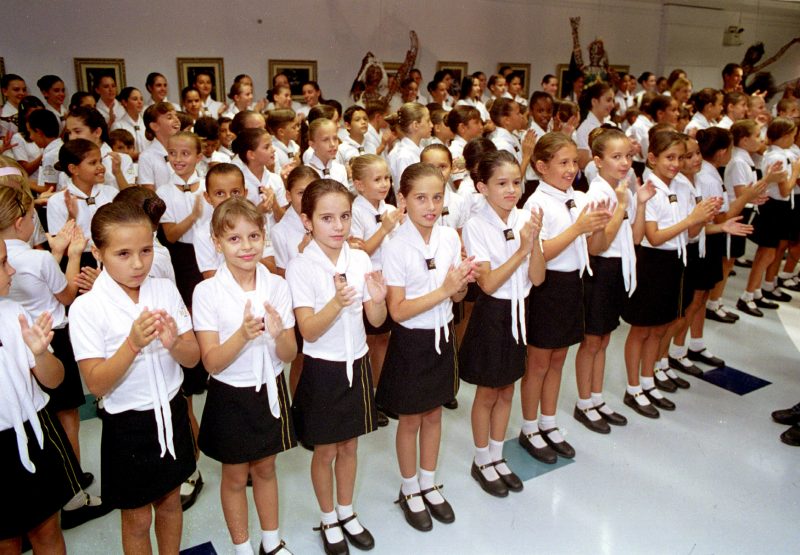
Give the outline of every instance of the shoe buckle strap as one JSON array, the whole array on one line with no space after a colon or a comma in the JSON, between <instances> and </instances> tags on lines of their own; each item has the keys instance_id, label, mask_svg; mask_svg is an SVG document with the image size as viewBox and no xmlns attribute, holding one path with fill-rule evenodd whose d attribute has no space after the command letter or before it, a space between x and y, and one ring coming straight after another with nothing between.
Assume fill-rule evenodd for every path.
<instances>
[{"instance_id":1,"label":"shoe buckle strap","mask_svg":"<svg viewBox=\"0 0 800 555\"><path fill-rule=\"evenodd\" d=\"M430 488L425 489L420 491L420 495L424 496L435 491L439 491L439 490L443 489L443 484L438 484L440 485L434 485ZM487 467L492 465L490 464L489 465L485 465L482 467L478 467L482 470Z\"/></svg>"},{"instance_id":2,"label":"shoe buckle strap","mask_svg":"<svg viewBox=\"0 0 800 555\"><path fill-rule=\"evenodd\" d=\"M415 493L407 494L400 494L403 496L393 502L396 504L398 504L404 501L407 501L415 497L420 497L424 494L421 492L413 492Z\"/></svg>"},{"instance_id":3,"label":"shoe buckle strap","mask_svg":"<svg viewBox=\"0 0 800 555\"><path fill-rule=\"evenodd\" d=\"M357 513L355 513L344 519L339 520L339 525L343 526L353 520L357 518Z\"/></svg>"},{"instance_id":4,"label":"shoe buckle strap","mask_svg":"<svg viewBox=\"0 0 800 555\"><path fill-rule=\"evenodd\" d=\"M330 528L339 527L342 525L337 521L337 522L329 524L326 524L320 523L320 526L312 528L313 531L324 531L330 529Z\"/></svg>"}]
</instances>

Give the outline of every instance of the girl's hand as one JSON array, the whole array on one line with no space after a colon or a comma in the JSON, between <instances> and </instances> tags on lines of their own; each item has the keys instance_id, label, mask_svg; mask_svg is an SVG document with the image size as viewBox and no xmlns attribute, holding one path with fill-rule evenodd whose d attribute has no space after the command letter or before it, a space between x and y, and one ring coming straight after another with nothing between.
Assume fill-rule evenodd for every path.
<instances>
[{"instance_id":1,"label":"girl's hand","mask_svg":"<svg viewBox=\"0 0 800 555\"><path fill-rule=\"evenodd\" d=\"M446 276L442 286L447 297L452 297L467 287L468 283L467 275L461 265L457 267L451 265Z\"/></svg>"},{"instance_id":2,"label":"girl's hand","mask_svg":"<svg viewBox=\"0 0 800 555\"><path fill-rule=\"evenodd\" d=\"M387 286L385 280L380 271L376 271L365 274L365 279L368 291L373 302L376 303L380 303L385 300L387 292Z\"/></svg>"},{"instance_id":3,"label":"girl's hand","mask_svg":"<svg viewBox=\"0 0 800 555\"><path fill-rule=\"evenodd\" d=\"M531 210L532 238L531 236L532 243L538 240L542 228L543 222L543 210L539 207L538 207Z\"/></svg>"},{"instance_id":4,"label":"girl's hand","mask_svg":"<svg viewBox=\"0 0 800 555\"><path fill-rule=\"evenodd\" d=\"M202 216L204 208L204 204L205 202L202 195L198 193L195 198L192 210L192 217L194 221L199 220Z\"/></svg>"},{"instance_id":5,"label":"girl's hand","mask_svg":"<svg viewBox=\"0 0 800 555\"><path fill-rule=\"evenodd\" d=\"M697 204L689 216L691 222L695 224L701 224L706 223L712 219L716 212L715 206L711 201L711 199L705 199Z\"/></svg>"},{"instance_id":6,"label":"girl's hand","mask_svg":"<svg viewBox=\"0 0 800 555\"><path fill-rule=\"evenodd\" d=\"M73 223L73 228L71 233L69 247L67 253L68 257L72 257L75 256L80 257L84 251L88 241L83 234L82 229Z\"/></svg>"},{"instance_id":7,"label":"girl's hand","mask_svg":"<svg viewBox=\"0 0 800 555\"><path fill-rule=\"evenodd\" d=\"M534 241L534 234L533 211L532 213L532 217L522 225L519 231L520 246L519 247L520 252L525 253L530 253L533 247Z\"/></svg>"},{"instance_id":8,"label":"girl's hand","mask_svg":"<svg viewBox=\"0 0 800 555\"><path fill-rule=\"evenodd\" d=\"M775 182L780 182L784 180L788 177L788 173L782 169L783 165L781 161L777 161L770 166L767 170L766 174L763 179L764 184Z\"/></svg>"},{"instance_id":9,"label":"girl's hand","mask_svg":"<svg viewBox=\"0 0 800 555\"><path fill-rule=\"evenodd\" d=\"M265 301L264 306L265 310L264 323L267 330L272 338L275 339L283 332L284 326L280 315L276 309L271 305Z\"/></svg>"},{"instance_id":10,"label":"girl's hand","mask_svg":"<svg viewBox=\"0 0 800 555\"><path fill-rule=\"evenodd\" d=\"M159 336L158 321L159 319L157 313L150 311L146 306L140 316L133 322L128 339L132 346L138 351L146 347Z\"/></svg>"},{"instance_id":11,"label":"girl's hand","mask_svg":"<svg viewBox=\"0 0 800 555\"><path fill-rule=\"evenodd\" d=\"M78 287L79 293L85 293L91 290L94 282L100 273L100 270L92 267L87 266L82 268L80 273L75 277L75 283Z\"/></svg>"},{"instance_id":12,"label":"girl's hand","mask_svg":"<svg viewBox=\"0 0 800 555\"><path fill-rule=\"evenodd\" d=\"M298 245L298 252L302 254L306 246L311 242L312 238L311 234L307 231L303 236L302 240L301 241Z\"/></svg>"},{"instance_id":13,"label":"girl's hand","mask_svg":"<svg viewBox=\"0 0 800 555\"><path fill-rule=\"evenodd\" d=\"M45 311L29 326L28 322L24 315L20 314L18 319L24 342L34 355L37 356L45 353L53 337L52 325L53 321L49 312Z\"/></svg>"},{"instance_id":14,"label":"girl's hand","mask_svg":"<svg viewBox=\"0 0 800 555\"><path fill-rule=\"evenodd\" d=\"M251 309L252 305L250 300L248 300L245 306L242 324L239 330L246 340L246 341L250 341L260 336L264 330L264 318L256 318L252 313Z\"/></svg>"},{"instance_id":15,"label":"girl's hand","mask_svg":"<svg viewBox=\"0 0 800 555\"><path fill-rule=\"evenodd\" d=\"M119 153L112 151L106 155L111 158L112 162L112 173L118 173L121 169L121 157ZM113 111L112 113L112 119L113 117ZM110 122L109 125L110 127Z\"/></svg>"},{"instance_id":16,"label":"girl's hand","mask_svg":"<svg viewBox=\"0 0 800 555\"><path fill-rule=\"evenodd\" d=\"M631 144L632 148L632 151L634 155L641 155L641 145L639 141L634 138L630 137L629 140Z\"/></svg>"},{"instance_id":17,"label":"girl's hand","mask_svg":"<svg viewBox=\"0 0 800 555\"><path fill-rule=\"evenodd\" d=\"M639 204L644 204L650 200L656 193L656 189L653 183L649 180L643 184L637 187L636 197Z\"/></svg>"},{"instance_id":18,"label":"girl's hand","mask_svg":"<svg viewBox=\"0 0 800 555\"><path fill-rule=\"evenodd\" d=\"M752 225L740 223L742 216L737 216L737 217L729 219L722 223L722 230L730 234L737 236L743 236L750 235L754 229Z\"/></svg>"},{"instance_id":19,"label":"girl's hand","mask_svg":"<svg viewBox=\"0 0 800 555\"><path fill-rule=\"evenodd\" d=\"M153 312L157 315L158 320L157 321L158 337L164 347L169 351L173 348L178 337L177 325L173 317L163 310L158 310Z\"/></svg>"},{"instance_id":20,"label":"girl's hand","mask_svg":"<svg viewBox=\"0 0 800 555\"><path fill-rule=\"evenodd\" d=\"M627 208L629 203L629 199L628 188L626 179L621 179L618 185L615 189L615 193L617 201L617 205L623 209L624 212Z\"/></svg>"},{"instance_id":21,"label":"girl's hand","mask_svg":"<svg viewBox=\"0 0 800 555\"><path fill-rule=\"evenodd\" d=\"M258 206L259 211L263 213L272 213L273 207L275 200L275 194L274 190L270 187L260 187L260 195L261 201Z\"/></svg>"},{"instance_id":22,"label":"girl's hand","mask_svg":"<svg viewBox=\"0 0 800 555\"><path fill-rule=\"evenodd\" d=\"M285 165L281 167L280 176L285 185L289 177L288 176L294 168L295 168L300 164L299 155L293 158L290 162Z\"/></svg>"},{"instance_id":23,"label":"girl's hand","mask_svg":"<svg viewBox=\"0 0 800 555\"><path fill-rule=\"evenodd\" d=\"M522 160L524 161L529 160L533 154L537 140L536 134L533 130L529 129L526 133L522 142Z\"/></svg>"},{"instance_id":24,"label":"girl's hand","mask_svg":"<svg viewBox=\"0 0 800 555\"><path fill-rule=\"evenodd\" d=\"M610 219L610 216L607 210L597 210L594 205L587 205L582 210L574 225L576 225L581 234L589 234L602 229L605 227Z\"/></svg>"},{"instance_id":25,"label":"girl's hand","mask_svg":"<svg viewBox=\"0 0 800 555\"><path fill-rule=\"evenodd\" d=\"M63 255L70 244L71 238L75 224L75 220L67 220L63 227L54 236L46 232L46 237L51 251L54 255L59 256Z\"/></svg>"},{"instance_id":26,"label":"girl's hand","mask_svg":"<svg viewBox=\"0 0 800 555\"><path fill-rule=\"evenodd\" d=\"M4 154L5 152L10 150L17 146L17 143L12 144L11 142L13 135L11 131L12 130L8 130L5 136L6 137L2 137L2 142L0 142L0 154Z\"/></svg>"},{"instance_id":27,"label":"girl's hand","mask_svg":"<svg viewBox=\"0 0 800 555\"><path fill-rule=\"evenodd\" d=\"M337 274L333 277L336 290L335 295L333 299L340 309L344 308L353 304L356 293L355 289L351 286L348 286L345 278L342 274Z\"/></svg>"},{"instance_id":28,"label":"girl's hand","mask_svg":"<svg viewBox=\"0 0 800 555\"><path fill-rule=\"evenodd\" d=\"M365 241L359 237L348 237L347 241L351 248L362 250L365 250Z\"/></svg>"},{"instance_id":29,"label":"girl's hand","mask_svg":"<svg viewBox=\"0 0 800 555\"><path fill-rule=\"evenodd\" d=\"M68 219L75 220L78 214L78 208L77 199L70 193L68 189L65 189L64 194L64 199L68 214Z\"/></svg>"},{"instance_id":30,"label":"girl's hand","mask_svg":"<svg viewBox=\"0 0 800 555\"><path fill-rule=\"evenodd\" d=\"M381 226L386 234L390 233L395 227L402 217L403 213L399 210L388 211L383 214L381 222Z\"/></svg>"}]
</instances>

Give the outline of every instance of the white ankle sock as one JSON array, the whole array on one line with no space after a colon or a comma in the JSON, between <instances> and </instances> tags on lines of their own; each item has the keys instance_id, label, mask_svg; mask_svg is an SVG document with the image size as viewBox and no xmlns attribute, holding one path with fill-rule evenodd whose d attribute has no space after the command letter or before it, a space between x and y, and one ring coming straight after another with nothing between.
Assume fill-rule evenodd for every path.
<instances>
[{"instance_id":1,"label":"white ankle sock","mask_svg":"<svg viewBox=\"0 0 800 555\"><path fill-rule=\"evenodd\" d=\"M234 555L254 555L254 552L249 540L249 539L244 542L240 544L233 544L234 550Z\"/></svg>"},{"instance_id":2,"label":"white ankle sock","mask_svg":"<svg viewBox=\"0 0 800 555\"><path fill-rule=\"evenodd\" d=\"M764 291L770 292L774 291L775 287L775 283L773 282L769 282L765 280L766 281L763 281L761 289Z\"/></svg>"},{"instance_id":3,"label":"white ankle sock","mask_svg":"<svg viewBox=\"0 0 800 555\"><path fill-rule=\"evenodd\" d=\"M658 369L664 370L668 368L669 366L668 359L669 358L665 357L658 360L655 364L655 368Z\"/></svg>"},{"instance_id":4,"label":"white ankle sock","mask_svg":"<svg viewBox=\"0 0 800 555\"><path fill-rule=\"evenodd\" d=\"M762 298L763 296L762 289L760 288L758 288L754 290L753 294L753 298L754 300L758 300Z\"/></svg>"},{"instance_id":5,"label":"white ankle sock","mask_svg":"<svg viewBox=\"0 0 800 555\"><path fill-rule=\"evenodd\" d=\"M782 271L778 273L778 278L785 280L794 277L794 274L788 272Z\"/></svg>"},{"instance_id":6,"label":"white ankle sock","mask_svg":"<svg viewBox=\"0 0 800 555\"><path fill-rule=\"evenodd\" d=\"M706 304L706 308L710 310L715 311L720 308L721 304L719 300L708 300Z\"/></svg>"},{"instance_id":7,"label":"white ankle sock","mask_svg":"<svg viewBox=\"0 0 800 555\"><path fill-rule=\"evenodd\" d=\"M670 368L670 369L665 370L666 375L673 379L678 378L678 376L674 370Z\"/></svg>"},{"instance_id":8,"label":"white ankle sock","mask_svg":"<svg viewBox=\"0 0 800 555\"><path fill-rule=\"evenodd\" d=\"M550 430L554 430L547 434L550 440L556 443L564 442L564 438L557 428L555 415L545 415L543 413L539 419L539 426L541 431Z\"/></svg>"},{"instance_id":9,"label":"white ankle sock","mask_svg":"<svg viewBox=\"0 0 800 555\"><path fill-rule=\"evenodd\" d=\"M340 505L336 508L337 516L340 521L350 517L354 514L353 505ZM358 520L358 518L354 518L344 525L348 532L352 534L360 534L364 529Z\"/></svg>"},{"instance_id":10,"label":"white ankle sock","mask_svg":"<svg viewBox=\"0 0 800 555\"><path fill-rule=\"evenodd\" d=\"M678 359L686 356L687 352L687 347L683 345L672 344L669 348L669 356L673 358Z\"/></svg>"},{"instance_id":11,"label":"white ankle sock","mask_svg":"<svg viewBox=\"0 0 800 555\"><path fill-rule=\"evenodd\" d=\"M500 461L503 457L503 450L504 442L495 440L490 438L489 443L489 450L492 462ZM494 466L497 473L501 475L507 475L511 473L510 468L504 463L499 463Z\"/></svg>"},{"instance_id":12,"label":"white ankle sock","mask_svg":"<svg viewBox=\"0 0 800 555\"><path fill-rule=\"evenodd\" d=\"M431 471L420 468L419 475L419 485L421 490L431 489L435 484L435 470L431 470ZM445 500L437 490L435 490L425 495L425 496L429 503L436 505L444 502Z\"/></svg>"},{"instance_id":13,"label":"white ankle sock","mask_svg":"<svg viewBox=\"0 0 800 555\"><path fill-rule=\"evenodd\" d=\"M527 435L533 433L539 432L538 420L534 420L530 421L526 420L523 420L522 430L523 434ZM547 444L541 436L542 435L535 435L528 440L533 446L540 449L547 446Z\"/></svg>"},{"instance_id":14,"label":"white ankle sock","mask_svg":"<svg viewBox=\"0 0 800 555\"><path fill-rule=\"evenodd\" d=\"M654 372L654 376L656 381L665 382L663 381L668 381L668 376L665 371L665 370L658 368L656 368Z\"/></svg>"},{"instance_id":15,"label":"white ankle sock","mask_svg":"<svg viewBox=\"0 0 800 555\"><path fill-rule=\"evenodd\" d=\"M698 338L690 338L689 343L689 349L695 352L702 352L705 348L704 337L700 337Z\"/></svg>"},{"instance_id":16,"label":"white ankle sock","mask_svg":"<svg viewBox=\"0 0 800 555\"><path fill-rule=\"evenodd\" d=\"M754 292L750 292L747 291L743 292L740 298L742 300L745 302L749 302L753 301L755 297Z\"/></svg>"},{"instance_id":17,"label":"white ankle sock","mask_svg":"<svg viewBox=\"0 0 800 555\"><path fill-rule=\"evenodd\" d=\"M605 404L602 393L591 393L591 399L594 406L597 411L604 414L613 414L613 410L606 405Z\"/></svg>"},{"instance_id":18,"label":"white ankle sock","mask_svg":"<svg viewBox=\"0 0 800 555\"><path fill-rule=\"evenodd\" d=\"M481 448L476 446L475 449L475 453L474 462L478 467L486 465L489 465L480 471L487 480L493 481L499 478L499 477L494 467L490 465L492 459L489 446Z\"/></svg>"},{"instance_id":19,"label":"white ankle sock","mask_svg":"<svg viewBox=\"0 0 800 555\"><path fill-rule=\"evenodd\" d=\"M658 399L664 398L663 397L660 392L656 388L655 390L654 378L642 377L641 382L643 389L649 391L647 392L655 398Z\"/></svg>"},{"instance_id":20,"label":"white ankle sock","mask_svg":"<svg viewBox=\"0 0 800 555\"><path fill-rule=\"evenodd\" d=\"M326 537L330 543L337 543L343 541L344 539L343 533L340 527L336 526L324 530ZM323 512L321 515L321 522L325 525L334 524L339 523L336 512L335 510L327 513Z\"/></svg>"},{"instance_id":21,"label":"white ankle sock","mask_svg":"<svg viewBox=\"0 0 800 555\"><path fill-rule=\"evenodd\" d=\"M270 531L261 530L261 543L265 552L269 552L277 548L280 544L280 534L278 529Z\"/></svg>"},{"instance_id":22,"label":"white ankle sock","mask_svg":"<svg viewBox=\"0 0 800 555\"><path fill-rule=\"evenodd\" d=\"M402 485L401 490L404 495L409 495L415 493L419 493L421 489L417 476L415 474L413 477L409 478L402 477ZM412 512L419 512L425 509L424 503L421 497L417 496L408 500L407 503Z\"/></svg>"},{"instance_id":23,"label":"white ankle sock","mask_svg":"<svg viewBox=\"0 0 800 555\"><path fill-rule=\"evenodd\" d=\"M627 392L631 395L633 395L637 403L641 406L645 406L650 405L650 401L646 396L641 394L643 391L643 385L635 386L627 385ZM642 384L645 378L642 378L641 380Z\"/></svg>"},{"instance_id":24,"label":"white ankle sock","mask_svg":"<svg viewBox=\"0 0 800 555\"><path fill-rule=\"evenodd\" d=\"M594 408L591 398L587 399L578 399L577 404L577 408L584 411L589 420L595 422L601 420L602 418L599 414ZM587 411L586 409L592 409Z\"/></svg>"},{"instance_id":25,"label":"white ankle sock","mask_svg":"<svg viewBox=\"0 0 800 555\"><path fill-rule=\"evenodd\" d=\"M78 509L88 504L89 499L89 495L85 491L81 490L69 501L63 506L63 510L69 511Z\"/></svg>"}]
</instances>

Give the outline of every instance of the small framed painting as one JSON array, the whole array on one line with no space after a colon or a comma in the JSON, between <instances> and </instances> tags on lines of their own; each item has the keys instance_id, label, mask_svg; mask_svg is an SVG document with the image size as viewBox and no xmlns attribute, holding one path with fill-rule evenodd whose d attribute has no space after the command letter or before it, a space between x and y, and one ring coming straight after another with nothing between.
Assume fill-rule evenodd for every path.
<instances>
[{"instance_id":1,"label":"small framed painting","mask_svg":"<svg viewBox=\"0 0 800 555\"><path fill-rule=\"evenodd\" d=\"M194 84L198 75L205 74L211 78L212 88L210 95L212 99L223 102L225 102L226 92L224 80L224 63L223 58L177 58L177 65L180 91L187 86Z\"/></svg>"},{"instance_id":2,"label":"small framed painting","mask_svg":"<svg viewBox=\"0 0 800 555\"><path fill-rule=\"evenodd\" d=\"M103 77L110 76L114 78L118 91L126 86L125 64L124 59L98 58L74 58L74 63L76 75L76 81L78 90L94 93L96 86Z\"/></svg>"},{"instance_id":3,"label":"small framed painting","mask_svg":"<svg viewBox=\"0 0 800 555\"><path fill-rule=\"evenodd\" d=\"M453 83L457 84L460 89L462 79L468 75L468 62L442 61L438 61L436 68L437 72L443 70L450 71L453 77Z\"/></svg>"},{"instance_id":4,"label":"small framed painting","mask_svg":"<svg viewBox=\"0 0 800 555\"><path fill-rule=\"evenodd\" d=\"M309 81L317 81L317 60L276 60L270 59L268 63L268 81L271 82L275 76L282 73L287 77L290 87L293 99L297 101L303 101L302 89L302 85Z\"/></svg>"},{"instance_id":5,"label":"small framed painting","mask_svg":"<svg viewBox=\"0 0 800 555\"><path fill-rule=\"evenodd\" d=\"M531 64L525 63L521 63L501 62L497 64L497 71L504 67L510 67L513 72L521 76L522 85L522 89L520 94L523 98L528 99L530 94L530 86Z\"/></svg>"}]
</instances>

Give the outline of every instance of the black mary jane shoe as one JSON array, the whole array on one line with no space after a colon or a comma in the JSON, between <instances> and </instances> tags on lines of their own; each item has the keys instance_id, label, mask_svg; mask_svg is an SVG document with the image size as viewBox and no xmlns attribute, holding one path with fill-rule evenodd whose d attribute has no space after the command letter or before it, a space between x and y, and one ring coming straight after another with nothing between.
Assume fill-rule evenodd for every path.
<instances>
[{"instance_id":1,"label":"black mary jane shoe","mask_svg":"<svg viewBox=\"0 0 800 555\"><path fill-rule=\"evenodd\" d=\"M381 411L377 411L377 423L378 427L385 427L389 425L389 419L386 414Z\"/></svg>"},{"instance_id":2,"label":"black mary jane shoe","mask_svg":"<svg viewBox=\"0 0 800 555\"><path fill-rule=\"evenodd\" d=\"M643 389L643 392L651 403L660 409L670 411L674 411L676 408L676 404L665 397L658 398L653 395L653 391L655 388L651 389Z\"/></svg>"},{"instance_id":3,"label":"black mary jane shoe","mask_svg":"<svg viewBox=\"0 0 800 555\"><path fill-rule=\"evenodd\" d=\"M431 530L433 526L430 514L426 503L423 511L412 511L408 504L408 500L414 497L423 497L421 492L404 495L401 490L397 499L394 503L399 505L403 511L405 519L411 527L419 531L426 532Z\"/></svg>"},{"instance_id":4,"label":"black mary jane shoe","mask_svg":"<svg viewBox=\"0 0 800 555\"><path fill-rule=\"evenodd\" d=\"M265 551L262 544L259 545L259 555L292 555L290 551L285 547L285 543L282 539L278 546L269 552Z\"/></svg>"},{"instance_id":5,"label":"black mary jane shoe","mask_svg":"<svg viewBox=\"0 0 800 555\"><path fill-rule=\"evenodd\" d=\"M459 405L458 401L455 397L453 399L443 404L443 407L450 410L454 410L458 409Z\"/></svg>"},{"instance_id":6,"label":"black mary jane shoe","mask_svg":"<svg viewBox=\"0 0 800 555\"><path fill-rule=\"evenodd\" d=\"M737 310L754 317L763 317L764 315L762 311L758 309L755 301L745 301L742 299L738 299L736 306Z\"/></svg>"},{"instance_id":7,"label":"black mary jane shoe","mask_svg":"<svg viewBox=\"0 0 800 555\"><path fill-rule=\"evenodd\" d=\"M772 291L762 290L763 298L773 301L782 302L789 302L792 300L792 296L783 291L779 288L776 288Z\"/></svg>"},{"instance_id":8,"label":"black mary jane shoe","mask_svg":"<svg viewBox=\"0 0 800 555\"><path fill-rule=\"evenodd\" d=\"M687 356L688 359L695 362L700 362L707 365L717 367L725 366L725 362L724 360L709 353L708 349L705 348L699 351L695 351L691 349L688 349Z\"/></svg>"},{"instance_id":9,"label":"black mary jane shoe","mask_svg":"<svg viewBox=\"0 0 800 555\"><path fill-rule=\"evenodd\" d=\"M565 440L558 442L554 442L549 436L550 433L559 429L556 427L546 430L540 430L543 438L550 447L561 457L571 459L575 457L575 449Z\"/></svg>"},{"instance_id":10,"label":"black mary jane shoe","mask_svg":"<svg viewBox=\"0 0 800 555\"><path fill-rule=\"evenodd\" d=\"M795 425L800 424L800 403L799 403L788 409L782 409L774 411L771 414L772 419L779 424L790 425Z\"/></svg>"},{"instance_id":11,"label":"black mary jane shoe","mask_svg":"<svg viewBox=\"0 0 800 555\"><path fill-rule=\"evenodd\" d=\"M505 484L509 491L518 492L522 491L524 487L522 480L512 471L510 474L503 474L496 470L501 479ZM496 469L499 464L507 464L506 459L502 458L491 463Z\"/></svg>"},{"instance_id":12,"label":"black mary jane shoe","mask_svg":"<svg viewBox=\"0 0 800 555\"><path fill-rule=\"evenodd\" d=\"M601 417L599 420L594 421L590 419L587 413L592 410L597 410L593 407L586 409L581 409L577 406L575 406L573 414L575 419L591 431L602 434L609 434L611 430L609 423Z\"/></svg>"},{"instance_id":13,"label":"black mary jane shoe","mask_svg":"<svg viewBox=\"0 0 800 555\"><path fill-rule=\"evenodd\" d=\"M782 442L788 445L795 446L800 446L800 426L796 424L789 428L781 434L780 438Z\"/></svg>"},{"instance_id":14,"label":"black mary jane shoe","mask_svg":"<svg viewBox=\"0 0 800 555\"><path fill-rule=\"evenodd\" d=\"M199 472L196 480L188 479L184 482L194 487L190 493L185 495L180 495L181 506L183 511L186 511L194 505L204 485L202 476Z\"/></svg>"},{"instance_id":15,"label":"black mary jane shoe","mask_svg":"<svg viewBox=\"0 0 800 555\"><path fill-rule=\"evenodd\" d=\"M601 404L594 407L598 412L602 418L606 420L609 424L617 426L625 426L628 421L626 417L620 414L613 411L608 414L600 410L602 406L606 406L605 402L601 403Z\"/></svg>"},{"instance_id":16,"label":"black mary jane shoe","mask_svg":"<svg viewBox=\"0 0 800 555\"><path fill-rule=\"evenodd\" d=\"M656 419L660 417L660 413L652 404L640 405L636 399L639 395L644 395L644 393L631 394L626 391L623 400L624 404L628 406L636 412L641 415L649 418Z\"/></svg>"},{"instance_id":17,"label":"black mary jane shoe","mask_svg":"<svg viewBox=\"0 0 800 555\"><path fill-rule=\"evenodd\" d=\"M482 471L487 468L493 467L493 463L478 466L474 461L471 467L471 475L478 483L483 490L493 496L501 498L508 496L508 489L504 481L499 477L493 481L486 478Z\"/></svg>"},{"instance_id":18,"label":"black mary jane shoe","mask_svg":"<svg viewBox=\"0 0 800 555\"><path fill-rule=\"evenodd\" d=\"M762 296L763 297L753 300L758 308L768 309L771 310L778 309L780 305L776 302L769 301L767 298Z\"/></svg>"},{"instance_id":19,"label":"black mary jane shoe","mask_svg":"<svg viewBox=\"0 0 800 555\"><path fill-rule=\"evenodd\" d=\"M681 362L683 359L679 359L672 357L668 357L668 361L669 367L673 369L687 374L696 377L703 377L703 372L700 368L693 364L685 365Z\"/></svg>"},{"instance_id":20,"label":"black mary jane shoe","mask_svg":"<svg viewBox=\"0 0 800 555\"><path fill-rule=\"evenodd\" d=\"M676 375L675 377L670 376L667 374L669 378L678 388L683 389L689 389L691 386L690 382Z\"/></svg>"},{"instance_id":21,"label":"black mary jane shoe","mask_svg":"<svg viewBox=\"0 0 800 555\"><path fill-rule=\"evenodd\" d=\"M539 448L533 445L532 438L537 435L541 435L538 430L530 434L526 434L521 431L518 440L521 446L535 459L546 464L555 464L557 461L557 454L549 445Z\"/></svg>"},{"instance_id":22,"label":"black mary jane shoe","mask_svg":"<svg viewBox=\"0 0 800 555\"><path fill-rule=\"evenodd\" d=\"M338 542L331 542L329 541L325 532L328 529L336 527L340 527L340 523L338 522L331 524L326 524L320 523L320 527L314 527L313 531L319 531L322 538L324 551L326 555L349 555L349 551L347 541L344 539Z\"/></svg>"},{"instance_id":23,"label":"black mary jane shoe","mask_svg":"<svg viewBox=\"0 0 800 555\"><path fill-rule=\"evenodd\" d=\"M660 371L664 378L663 380L658 377L659 371L656 371L654 376L655 380L655 386L661 390L669 393L673 393L677 391L678 387L676 383L675 383L667 376L665 372Z\"/></svg>"},{"instance_id":24,"label":"black mary jane shoe","mask_svg":"<svg viewBox=\"0 0 800 555\"><path fill-rule=\"evenodd\" d=\"M423 501L428 509L431 516L440 522L447 524L451 523L455 521L455 515L451 505L446 499L442 503L436 504L431 503L427 498L426 495L435 491L440 491L443 487L443 485L435 485L432 487L421 491Z\"/></svg>"},{"instance_id":25,"label":"black mary jane shoe","mask_svg":"<svg viewBox=\"0 0 800 555\"><path fill-rule=\"evenodd\" d=\"M728 324L732 324L736 322L736 318L732 317L730 313L726 313L723 315L718 314L716 311L706 308L706 319Z\"/></svg>"},{"instance_id":26,"label":"black mary jane shoe","mask_svg":"<svg viewBox=\"0 0 800 555\"><path fill-rule=\"evenodd\" d=\"M345 526L349 522L357 518L357 513L339 521L339 523L345 536L352 546L365 551L373 549L375 543L374 538L370 532L362 525L362 532L355 534L350 533Z\"/></svg>"}]
</instances>

